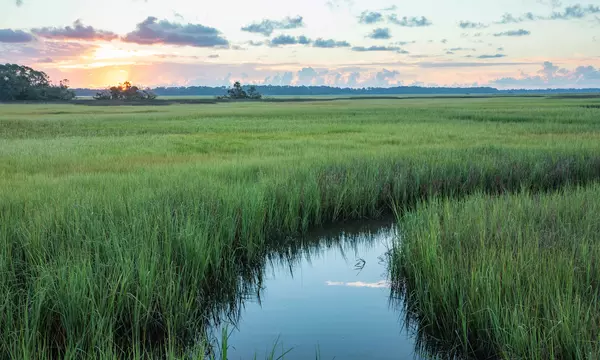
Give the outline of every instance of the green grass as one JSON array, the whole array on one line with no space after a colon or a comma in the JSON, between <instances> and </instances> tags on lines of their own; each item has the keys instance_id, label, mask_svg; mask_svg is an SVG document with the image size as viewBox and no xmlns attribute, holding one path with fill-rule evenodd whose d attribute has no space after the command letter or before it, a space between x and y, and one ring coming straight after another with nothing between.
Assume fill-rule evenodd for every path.
<instances>
[{"instance_id":1,"label":"green grass","mask_svg":"<svg viewBox=\"0 0 600 360\"><path fill-rule=\"evenodd\" d=\"M556 190L566 185L584 185L600 178L600 126L597 108L582 107L599 100L524 98L490 98L486 99L440 99L339 101L312 103L244 103L142 107L97 107L58 105L3 105L0 109L0 345L0 354L13 358L65 357L140 358L158 353L182 356L219 312L236 310L236 295L252 285L265 261L265 255L285 238L315 226L347 219L375 218L397 206L407 210L419 201L437 196L457 197L476 192L495 194L526 190L533 192Z\"/></svg>"},{"instance_id":2,"label":"green grass","mask_svg":"<svg viewBox=\"0 0 600 360\"><path fill-rule=\"evenodd\" d=\"M591 359L600 357L600 303L599 298L600 268L597 261L600 256L600 184L586 188L572 188L550 194L537 195L527 192L496 197L478 194L459 201L446 199L419 205L415 212L405 215L402 222L403 236L392 251L391 272L400 295L405 297L410 320L419 326L423 345L451 349L456 353L486 358L523 359Z\"/></svg>"}]
</instances>

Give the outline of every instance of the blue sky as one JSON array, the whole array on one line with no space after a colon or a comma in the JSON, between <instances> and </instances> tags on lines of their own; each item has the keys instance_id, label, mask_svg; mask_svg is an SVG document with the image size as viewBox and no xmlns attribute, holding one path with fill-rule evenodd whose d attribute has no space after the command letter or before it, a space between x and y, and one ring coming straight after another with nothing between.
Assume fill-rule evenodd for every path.
<instances>
[{"instance_id":1,"label":"blue sky","mask_svg":"<svg viewBox=\"0 0 600 360\"><path fill-rule=\"evenodd\" d=\"M239 1L135 0L106 0L101 2L82 0L0 0L0 62L20 63L44 70L54 79L69 78L73 86L100 87L128 80L148 86L225 85L237 80L247 83L284 85L381 86L413 85L474 86L493 86L501 88L600 87L600 0L590 2L546 0L422 0L418 1L360 0L306 0L299 2L272 0Z\"/></svg>"}]
</instances>

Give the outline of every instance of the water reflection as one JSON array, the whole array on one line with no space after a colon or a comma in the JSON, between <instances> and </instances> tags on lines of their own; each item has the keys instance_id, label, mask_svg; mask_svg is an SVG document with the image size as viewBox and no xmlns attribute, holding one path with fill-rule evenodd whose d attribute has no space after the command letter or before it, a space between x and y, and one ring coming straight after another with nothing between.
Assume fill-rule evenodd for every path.
<instances>
[{"instance_id":1,"label":"water reflection","mask_svg":"<svg viewBox=\"0 0 600 360\"><path fill-rule=\"evenodd\" d=\"M395 300L390 303L390 285L388 281L386 262L388 250L397 234L393 222L389 220L376 222L345 224L340 227L317 231L300 239L289 239L268 252L259 272L250 277L254 285L247 288L233 312L229 311L224 321L214 328L217 335L224 326L230 329L227 354L229 359L265 358L273 349L273 341L278 341L276 352L280 353L289 350L284 359L304 359L317 357L321 359L399 359L423 358L414 352L417 339L408 327L403 327L404 314L398 311L401 307Z\"/></svg>"}]
</instances>

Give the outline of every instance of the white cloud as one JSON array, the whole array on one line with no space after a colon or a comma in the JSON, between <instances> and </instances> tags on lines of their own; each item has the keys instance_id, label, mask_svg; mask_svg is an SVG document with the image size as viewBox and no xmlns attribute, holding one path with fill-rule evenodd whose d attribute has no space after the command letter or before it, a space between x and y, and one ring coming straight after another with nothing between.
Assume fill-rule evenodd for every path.
<instances>
[{"instance_id":1,"label":"white cloud","mask_svg":"<svg viewBox=\"0 0 600 360\"><path fill-rule=\"evenodd\" d=\"M381 281L373 282L363 282L359 281L355 282L342 282L326 281L325 284L329 286L342 286L351 287L374 288L389 288L390 286L389 282L386 280L379 280Z\"/></svg>"},{"instance_id":2,"label":"white cloud","mask_svg":"<svg viewBox=\"0 0 600 360\"><path fill-rule=\"evenodd\" d=\"M522 73L517 77L507 77L494 80L490 82L491 85L503 88L530 88L534 89L557 88L573 88L600 87L600 69L591 65L583 66L579 66L571 70L565 68L561 68L551 62L547 61L542 64L542 68L535 74L528 74Z\"/></svg>"}]
</instances>

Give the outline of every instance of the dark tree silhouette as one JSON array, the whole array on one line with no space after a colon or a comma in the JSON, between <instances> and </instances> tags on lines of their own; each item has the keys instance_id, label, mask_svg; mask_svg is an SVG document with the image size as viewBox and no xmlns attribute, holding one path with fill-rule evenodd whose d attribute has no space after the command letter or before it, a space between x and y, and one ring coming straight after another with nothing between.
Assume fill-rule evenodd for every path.
<instances>
[{"instance_id":1,"label":"dark tree silhouette","mask_svg":"<svg viewBox=\"0 0 600 360\"><path fill-rule=\"evenodd\" d=\"M51 85L48 75L44 72L35 70L29 67L15 64L0 65L0 101L39 100L51 101L56 100L70 100L75 97L75 93L69 89L69 83L67 79L61 80L58 86Z\"/></svg>"},{"instance_id":2,"label":"dark tree silhouette","mask_svg":"<svg viewBox=\"0 0 600 360\"><path fill-rule=\"evenodd\" d=\"M247 98L247 94L243 89L240 82L236 81L233 85L233 87L229 89L228 88L227 94L229 98L234 99L243 99Z\"/></svg>"},{"instance_id":3,"label":"dark tree silhouette","mask_svg":"<svg viewBox=\"0 0 600 360\"><path fill-rule=\"evenodd\" d=\"M262 96L258 91L256 87L256 86L253 85L249 87L247 92L248 98L253 99L261 99L262 97Z\"/></svg>"},{"instance_id":4,"label":"dark tree silhouette","mask_svg":"<svg viewBox=\"0 0 600 360\"><path fill-rule=\"evenodd\" d=\"M236 81L231 88L227 89L227 95L221 98L238 100L243 99L252 99L257 100L262 98L262 95L258 91L255 86L248 87L248 91L245 91L243 87L239 81Z\"/></svg>"},{"instance_id":5,"label":"dark tree silhouette","mask_svg":"<svg viewBox=\"0 0 600 360\"><path fill-rule=\"evenodd\" d=\"M128 81L127 81L117 86L111 86L106 90L96 93L93 99L100 100L123 100L127 101L140 100L153 100L156 98L156 94L152 92L149 88L143 89L133 85Z\"/></svg>"}]
</instances>

